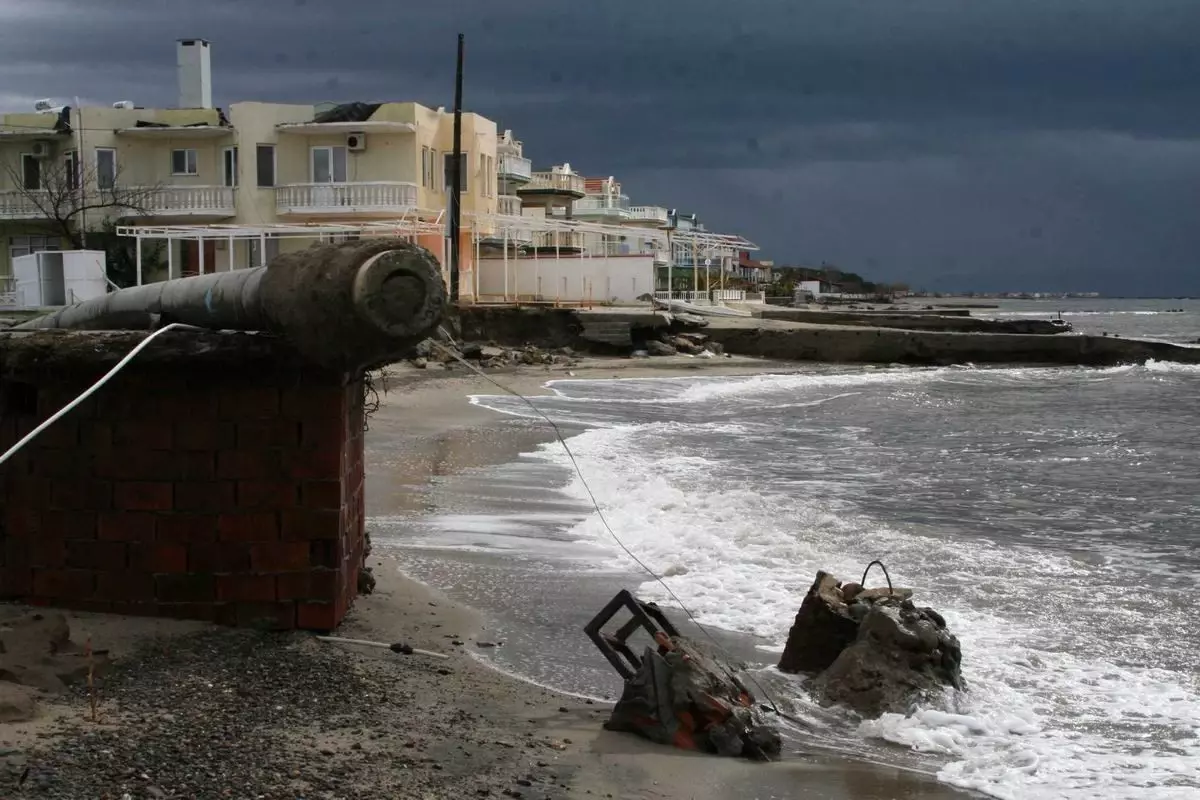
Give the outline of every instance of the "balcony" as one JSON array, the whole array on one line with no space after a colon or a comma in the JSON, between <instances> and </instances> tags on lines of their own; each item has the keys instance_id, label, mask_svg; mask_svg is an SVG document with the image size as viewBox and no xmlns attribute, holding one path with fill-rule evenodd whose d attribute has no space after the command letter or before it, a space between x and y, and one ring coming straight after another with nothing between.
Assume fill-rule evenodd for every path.
<instances>
[{"instance_id":1,"label":"balcony","mask_svg":"<svg viewBox=\"0 0 1200 800\"><path fill-rule=\"evenodd\" d=\"M522 181L527 182L532 179L532 163L529 159L513 154L502 154L499 158L497 174L500 179L518 182Z\"/></svg>"},{"instance_id":2,"label":"balcony","mask_svg":"<svg viewBox=\"0 0 1200 800\"><path fill-rule=\"evenodd\" d=\"M231 217L236 214L234 188L218 186L162 186L158 187L137 187L126 190L131 200L141 206L148 216L163 217L209 217L218 218Z\"/></svg>"},{"instance_id":3,"label":"balcony","mask_svg":"<svg viewBox=\"0 0 1200 800\"><path fill-rule=\"evenodd\" d=\"M629 222L635 223L652 225L656 227L661 226L665 226L668 222L668 211L665 207L649 206L634 206L629 208L627 218Z\"/></svg>"},{"instance_id":4,"label":"balcony","mask_svg":"<svg viewBox=\"0 0 1200 800\"><path fill-rule=\"evenodd\" d=\"M401 182L355 182L351 183L320 183L290 184L277 187L275 191L277 213L283 215L381 215L400 214L418 208L418 187L415 183Z\"/></svg>"},{"instance_id":5,"label":"balcony","mask_svg":"<svg viewBox=\"0 0 1200 800\"><path fill-rule=\"evenodd\" d=\"M500 195L498 198L497 212L502 215L515 216L520 216L522 212L522 203L520 197L512 195Z\"/></svg>"},{"instance_id":6,"label":"balcony","mask_svg":"<svg viewBox=\"0 0 1200 800\"><path fill-rule=\"evenodd\" d=\"M46 218L46 214L38 207L38 202L47 207L48 194L44 192L20 191L2 191L0 195L0 219L31 219Z\"/></svg>"},{"instance_id":7,"label":"balcony","mask_svg":"<svg viewBox=\"0 0 1200 800\"><path fill-rule=\"evenodd\" d=\"M569 249L582 249L584 245L584 233L576 231L546 231L534 233L534 243L536 247L551 250L556 248L564 250Z\"/></svg>"},{"instance_id":8,"label":"balcony","mask_svg":"<svg viewBox=\"0 0 1200 800\"><path fill-rule=\"evenodd\" d=\"M585 193L585 179L578 174L562 172L540 171L532 173L530 182L520 190L524 192L530 192L568 194L583 197Z\"/></svg>"},{"instance_id":9,"label":"balcony","mask_svg":"<svg viewBox=\"0 0 1200 800\"><path fill-rule=\"evenodd\" d=\"M628 197L624 195L588 195L575 201L573 205L573 215L581 217L603 217L623 219L629 216Z\"/></svg>"}]
</instances>

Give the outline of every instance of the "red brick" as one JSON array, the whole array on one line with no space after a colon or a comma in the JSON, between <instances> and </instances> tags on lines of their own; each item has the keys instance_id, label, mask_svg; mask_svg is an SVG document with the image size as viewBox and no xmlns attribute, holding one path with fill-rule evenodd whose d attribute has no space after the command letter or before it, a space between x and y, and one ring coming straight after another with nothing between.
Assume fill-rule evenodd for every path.
<instances>
[{"instance_id":1,"label":"red brick","mask_svg":"<svg viewBox=\"0 0 1200 800\"><path fill-rule=\"evenodd\" d=\"M274 541L279 539L279 523L275 513L247 513L245 514L224 514L219 517L218 524L218 537L220 541L257 542Z\"/></svg>"},{"instance_id":2,"label":"red brick","mask_svg":"<svg viewBox=\"0 0 1200 800\"><path fill-rule=\"evenodd\" d=\"M163 544L185 544L215 542L217 536L217 516L211 515L174 513L161 515L156 519L156 541Z\"/></svg>"},{"instance_id":3,"label":"red brick","mask_svg":"<svg viewBox=\"0 0 1200 800\"><path fill-rule=\"evenodd\" d=\"M7 599L21 598L30 595L33 589L33 569L26 567L5 567L0 569L0 598Z\"/></svg>"},{"instance_id":4,"label":"red brick","mask_svg":"<svg viewBox=\"0 0 1200 800\"><path fill-rule=\"evenodd\" d=\"M10 460L5 467L7 473L5 495L12 504L18 502L29 508L42 508L48 505L52 487L52 482L46 479L25 474L18 474L13 468L14 460Z\"/></svg>"},{"instance_id":5,"label":"red brick","mask_svg":"<svg viewBox=\"0 0 1200 800\"><path fill-rule=\"evenodd\" d=\"M157 599L163 603L211 603L215 598L215 579L213 575L195 574L160 574L155 577Z\"/></svg>"},{"instance_id":6,"label":"red brick","mask_svg":"<svg viewBox=\"0 0 1200 800\"><path fill-rule=\"evenodd\" d=\"M176 448L180 450L216 451L235 448L237 443L236 430L233 423L207 419L188 419L175 422L174 436Z\"/></svg>"},{"instance_id":7,"label":"red brick","mask_svg":"<svg viewBox=\"0 0 1200 800\"><path fill-rule=\"evenodd\" d=\"M277 594L279 601L298 600L332 602L338 594L338 571L323 569L281 574L277 576Z\"/></svg>"},{"instance_id":8,"label":"red brick","mask_svg":"<svg viewBox=\"0 0 1200 800\"><path fill-rule=\"evenodd\" d=\"M137 569L117 572L102 572L96 576L96 597L109 601L148 602L153 601L155 596L155 580L152 574Z\"/></svg>"},{"instance_id":9,"label":"red brick","mask_svg":"<svg viewBox=\"0 0 1200 800\"><path fill-rule=\"evenodd\" d=\"M217 476L222 479L255 480L278 478L280 473L279 454L272 450L259 449L255 450L226 450L217 453Z\"/></svg>"},{"instance_id":10,"label":"red brick","mask_svg":"<svg viewBox=\"0 0 1200 800\"><path fill-rule=\"evenodd\" d=\"M301 490L301 503L305 508L316 509L337 510L342 507L343 496L342 491L343 486L341 481L314 481L303 483Z\"/></svg>"},{"instance_id":11,"label":"red brick","mask_svg":"<svg viewBox=\"0 0 1200 800\"><path fill-rule=\"evenodd\" d=\"M346 413L345 396L342 387L306 386L292 389L286 389L281 392L281 413L285 418L302 421L308 420L334 418L343 419Z\"/></svg>"},{"instance_id":12,"label":"red brick","mask_svg":"<svg viewBox=\"0 0 1200 800\"><path fill-rule=\"evenodd\" d=\"M297 542L278 542L266 544L256 544L251 547L251 566L254 571L265 572L284 572L305 570L309 568L310 547L306 541Z\"/></svg>"},{"instance_id":13,"label":"red brick","mask_svg":"<svg viewBox=\"0 0 1200 800\"><path fill-rule=\"evenodd\" d=\"M119 480L160 480L173 478L177 467L173 452L161 450L158 451L134 447L105 450L98 454L95 463L95 475L99 478Z\"/></svg>"},{"instance_id":14,"label":"red brick","mask_svg":"<svg viewBox=\"0 0 1200 800\"><path fill-rule=\"evenodd\" d=\"M78 447L79 441L79 429L78 422L69 417L58 420L42 432L34 441L40 448L59 448L72 449Z\"/></svg>"},{"instance_id":15,"label":"red brick","mask_svg":"<svg viewBox=\"0 0 1200 800\"><path fill-rule=\"evenodd\" d=\"M216 576L217 596L218 601L237 602L274 602L276 598L276 583L275 576L269 575L220 575Z\"/></svg>"},{"instance_id":16,"label":"red brick","mask_svg":"<svg viewBox=\"0 0 1200 800\"><path fill-rule=\"evenodd\" d=\"M210 573L215 574L244 572L250 570L250 558L249 549L245 544L224 542L226 543L215 543L191 544L188 549L188 570L195 573Z\"/></svg>"},{"instance_id":17,"label":"red brick","mask_svg":"<svg viewBox=\"0 0 1200 800\"><path fill-rule=\"evenodd\" d=\"M342 454L338 448L285 451L282 455L282 468L284 477L300 480L340 480L342 476Z\"/></svg>"},{"instance_id":18,"label":"red brick","mask_svg":"<svg viewBox=\"0 0 1200 800\"><path fill-rule=\"evenodd\" d=\"M33 567L44 568L60 568L66 566L67 554L66 540L55 538L39 537L28 542L28 564Z\"/></svg>"},{"instance_id":19,"label":"red brick","mask_svg":"<svg viewBox=\"0 0 1200 800\"><path fill-rule=\"evenodd\" d=\"M251 627L272 630L290 630L296 628L296 607L294 603L286 602L247 602L227 604L219 607L216 620L218 624Z\"/></svg>"},{"instance_id":20,"label":"red brick","mask_svg":"<svg viewBox=\"0 0 1200 800\"><path fill-rule=\"evenodd\" d=\"M342 564L341 550L337 541L329 540L316 540L309 542L310 552L309 558L311 566L315 568L325 568L334 569L339 568Z\"/></svg>"},{"instance_id":21,"label":"red brick","mask_svg":"<svg viewBox=\"0 0 1200 800\"><path fill-rule=\"evenodd\" d=\"M275 509L291 508L296 506L299 492L297 485L293 482L267 481L239 481L237 488L237 503L239 508L248 509L266 508Z\"/></svg>"},{"instance_id":22,"label":"red brick","mask_svg":"<svg viewBox=\"0 0 1200 800\"><path fill-rule=\"evenodd\" d=\"M218 414L223 419L234 419L269 418L278 416L280 412L280 394L278 389L262 387L246 387L248 388L225 389L218 394Z\"/></svg>"},{"instance_id":23,"label":"red brick","mask_svg":"<svg viewBox=\"0 0 1200 800\"><path fill-rule=\"evenodd\" d=\"M153 574L175 574L188 572L188 546L177 544L134 544L129 546L129 563L131 568Z\"/></svg>"},{"instance_id":24,"label":"red brick","mask_svg":"<svg viewBox=\"0 0 1200 800\"><path fill-rule=\"evenodd\" d=\"M0 540L0 564L8 568L28 568L32 566L30 543L29 539L8 537Z\"/></svg>"},{"instance_id":25,"label":"red brick","mask_svg":"<svg viewBox=\"0 0 1200 800\"><path fill-rule=\"evenodd\" d=\"M180 511L215 512L227 511L236 508L235 493L235 484L231 482L184 482L175 484L175 510Z\"/></svg>"},{"instance_id":26,"label":"red brick","mask_svg":"<svg viewBox=\"0 0 1200 800\"><path fill-rule=\"evenodd\" d=\"M330 631L336 628L340 620L337 616L334 604L330 603L297 603L297 627L307 630L324 631Z\"/></svg>"},{"instance_id":27,"label":"red brick","mask_svg":"<svg viewBox=\"0 0 1200 800\"><path fill-rule=\"evenodd\" d=\"M113 427L110 422L103 420L83 420L79 426L79 444L81 448L91 451L103 451L112 447L113 439Z\"/></svg>"},{"instance_id":28,"label":"red brick","mask_svg":"<svg viewBox=\"0 0 1200 800\"><path fill-rule=\"evenodd\" d=\"M155 540L156 522L156 516L152 514L131 512L102 513L98 519L97 538L102 541L130 541L151 542Z\"/></svg>"},{"instance_id":29,"label":"red brick","mask_svg":"<svg viewBox=\"0 0 1200 800\"><path fill-rule=\"evenodd\" d=\"M313 415L304 418L300 425L301 434L300 443L302 447L313 449L339 449L348 438L348 420L341 414L335 413L322 416Z\"/></svg>"},{"instance_id":30,"label":"red brick","mask_svg":"<svg viewBox=\"0 0 1200 800\"><path fill-rule=\"evenodd\" d=\"M80 452L77 448L60 450L50 449L40 449L30 458L34 474L42 477L56 479L90 477L94 474L94 457L86 452Z\"/></svg>"},{"instance_id":31,"label":"red brick","mask_svg":"<svg viewBox=\"0 0 1200 800\"><path fill-rule=\"evenodd\" d=\"M118 447L132 447L151 450L170 450L173 446L173 426L170 419L156 418L122 420L117 423L113 432L113 444Z\"/></svg>"},{"instance_id":32,"label":"red brick","mask_svg":"<svg viewBox=\"0 0 1200 800\"><path fill-rule=\"evenodd\" d=\"M285 447L296 447L299 441L299 424L295 421L278 418L240 421L237 424L237 447L241 449L255 449Z\"/></svg>"},{"instance_id":33,"label":"red brick","mask_svg":"<svg viewBox=\"0 0 1200 800\"><path fill-rule=\"evenodd\" d=\"M342 528L340 513L335 510L298 509L281 511L281 537L285 540L336 540L340 535Z\"/></svg>"},{"instance_id":34,"label":"red brick","mask_svg":"<svg viewBox=\"0 0 1200 800\"><path fill-rule=\"evenodd\" d=\"M64 599L83 599L92 597L95 582L95 574L88 570L39 569L34 571L33 594L41 598Z\"/></svg>"},{"instance_id":35,"label":"red brick","mask_svg":"<svg viewBox=\"0 0 1200 800\"><path fill-rule=\"evenodd\" d=\"M73 480L69 479L50 482L50 494L48 507L52 509L66 509L86 511L106 511L112 507L112 486L109 482L83 478Z\"/></svg>"},{"instance_id":36,"label":"red brick","mask_svg":"<svg viewBox=\"0 0 1200 800\"><path fill-rule=\"evenodd\" d=\"M128 561L127 546L122 542L78 541L67 542L67 566L71 568L104 571L124 571L127 567Z\"/></svg>"},{"instance_id":37,"label":"red brick","mask_svg":"<svg viewBox=\"0 0 1200 800\"><path fill-rule=\"evenodd\" d=\"M95 539L97 534L97 515L91 512L71 511L47 511L42 513L41 518L40 537L54 539Z\"/></svg>"},{"instance_id":38,"label":"red brick","mask_svg":"<svg viewBox=\"0 0 1200 800\"><path fill-rule=\"evenodd\" d=\"M173 504L173 485L168 482L119 482L114 485L114 506L118 509L129 510L162 511L172 510Z\"/></svg>"},{"instance_id":39,"label":"red brick","mask_svg":"<svg viewBox=\"0 0 1200 800\"><path fill-rule=\"evenodd\" d=\"M11 538L22 537L34 537L38 535L42 528L41 514L35 508L22 504L14 503L3 509L5 520L5 527L6 535Z\"/></svg>"},{"instance_id":40,"label":"red brick","mask_svg":"<svg viewBox=\"0 0 1200 800\"><path fill-rule=\"evenodd\" d=\"M203 376L194 386L181 385L163 394L159 401L160 405L156 412L167 418L178 420L208 421L217 418L217 393L208 384L211 379Z\"/></svg>"}]
</instances>

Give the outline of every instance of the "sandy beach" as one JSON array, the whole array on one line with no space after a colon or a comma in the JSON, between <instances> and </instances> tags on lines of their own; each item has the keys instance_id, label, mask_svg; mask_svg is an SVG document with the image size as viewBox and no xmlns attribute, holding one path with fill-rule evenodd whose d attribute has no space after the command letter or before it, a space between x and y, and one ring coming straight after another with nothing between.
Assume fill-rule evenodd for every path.
<instances>
[{"instance_id":1,"label":"sandy beach","mask_svg":"<svg viewBox=\"0 0 1200 800\"><path fill-rule=\"evenodd\" d=\"M113 660L99 687L99 721L91 721L86 690L44 700L38 720L20 725L0 725L0 798L23 796L55 798L437 798L488 797L724 800L728 798L946 798L967 796L923 775L787 747L784 762L766 765L686 753L601 729L608 712L603 702L558 694L489 667L488 609L472 609L400 572L400 562L378 543L369 561L379 582L373 595L361 597L338 635L414 646L448 655L446 660L318 641L310 634L223 630L197 624L68 613L73 639L108 649ZM404 367L390 369L368 432L368 514L372 517L428 511L421 487L440 477L511 459L554 436L546 427L508 425L503 417L468 403L468 395L497 392L489 382L460 368L443 372ZM591 360L570 368L575 377L595 379L694 374L743 374L796 369L747 358L708 362L684 358L647 361ZM545 381L567 376L567 368L498 371L496 381L525 394L543 392ZM22 613L20 606L6 606L4 614Z\"/></svg>"}]
</instances>

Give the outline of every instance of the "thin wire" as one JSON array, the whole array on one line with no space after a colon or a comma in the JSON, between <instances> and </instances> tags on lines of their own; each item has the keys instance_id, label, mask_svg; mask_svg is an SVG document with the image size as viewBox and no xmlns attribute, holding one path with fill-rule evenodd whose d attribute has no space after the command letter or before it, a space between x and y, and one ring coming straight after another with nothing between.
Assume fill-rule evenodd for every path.
<instances>
[{"instance_id":1,"label":"thin wire","mask_svg":"<svg viewBox=\"0 0 1200 800\"><path fill-rule=\"evenodd\" d=\"M698 621L693 613L675 593L662 577L640 559L621 539L610 525L576 458L557 424L525 395L502 384L463 357L457 352L437 342L433 342L434 345L501 390L521 400L549 424L571 463L593 506L604 528L621 549L643 570L662 586L668 594L690 620L711 642L720 652L728 657L732 656L705 627ZM770 694L753 676L748 675L777 715L798 722L781 711ZM441 326L440 331L453 342L453 337Z\"/></svg>"},{"instance_id":2,"label":"thin wire","mask_svg":"<svg viewBox=\"0 0 1200 800\"><path fill-rule=\"evenodd\" d=\"M172 329L193 327L178 323L171 323L153 332L135 347L101 378L94 384L68 404L40 424L0 456L0 465L8 460L27 444L97 391L121 370L158 336Z\"/></svg>"}]
</instances>

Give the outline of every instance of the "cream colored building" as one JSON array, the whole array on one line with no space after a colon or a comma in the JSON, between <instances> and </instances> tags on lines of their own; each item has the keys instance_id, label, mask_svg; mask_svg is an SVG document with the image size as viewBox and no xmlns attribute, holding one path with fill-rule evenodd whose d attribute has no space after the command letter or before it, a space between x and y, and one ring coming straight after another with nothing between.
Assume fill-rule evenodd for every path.
<instances>
[{"instance_id":1,"label":"cream colored building","mask_svg":"<svg viewBox=\"0 0 1200 800\"><path fill-rule=\"evenodd\" d=\"M332 107L245 102L231 104L225 113L211 106L211 47L203 40L182 40L177 45L180 103L201 106L153 110L119 102L112 107L52 108L0 117L0 273L8 275L12 257L35 250L71 247L47 207L65 209L83 196L86 211L71 218L72 227L96 230L106 217L137 225L216 225L261 226L409 218L437 222L448 204L447 177L452 152L453 114L414 103L350 104ZM267 237L171 241L166 259L172 275L259 265L279 251L311 245L301 239ZM464 214L494 215L497 211L497 132L495 123L479 114L463 113L462 140L464 167L462 206ZM439 253L440 236L421 243ZM128 203L136 208L114 208L115 203ZM167 277L148 273L146 280Z\"/></svg>"}]
</instances>

